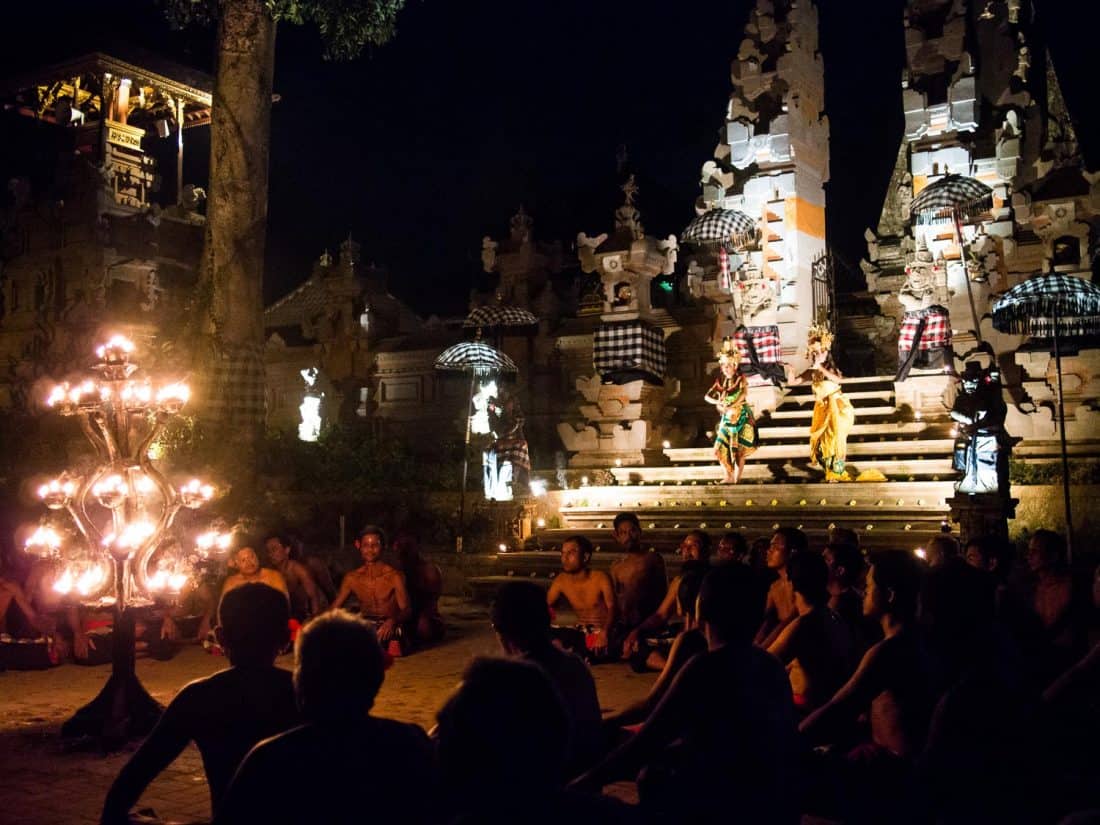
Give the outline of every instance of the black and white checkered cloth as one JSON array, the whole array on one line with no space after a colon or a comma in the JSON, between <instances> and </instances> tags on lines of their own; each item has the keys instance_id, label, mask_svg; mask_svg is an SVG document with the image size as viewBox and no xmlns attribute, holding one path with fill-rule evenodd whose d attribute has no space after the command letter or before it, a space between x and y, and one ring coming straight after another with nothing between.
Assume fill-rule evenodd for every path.
<instances>
[{"instance_id":1,"label":"black and white checkered cloth","mask_svg":"<svg viewBox=\"0 0 1100 825\"><path fill-rule=\"evenodd\" d=\"M751 216L738 210L719 208L713 208L693 219L683 231L681 239L686 242L707 245L721 245L729 247L741 246L754 238L757 224Z\"/></svg>"},{"instance_id":2,"label":"black and white checkered cloth","mask_svg":"<svg viewBox=\"0 0 1100 825\"><path fill-rule=\"evenodd\" d=\"M992 311L993 327L999 331L1050 339L1056 331L1059 336L1074 337L1100 334L1100 286L1082 278L1062 273L1051 273L1033 277L1015 286L995 301Z\"/></svg>"},{"instance_id":3,"label":"black and white checkered cloth","mask_svg":"<svg viewBox=\"0 0 1100 825\"><path fill-rule=\"evenodd\" d=\"M463 327L473 327L488 328L504 326L516 327L536 325L539 319L531 312L520 307L505 305L490 305L478 307L471 311L463 323Z\"/></svg>"},{"instance_id":4,"label":"black and white checkered cloth","mask_svg":"<svg viewBox=\"0 0 1100 825\"><path fill-rule=\"evenodd\" d=\"M223 346L214 360L209 379L205 409L207 415L211 421L232 428L250 428L263 427L265 420L265 370L262 349L251 345Z\"/></svg>"},{"instance_id":5,"label":"black and white checkered cloth","mask_svg":"<svg viewBox=\"0 0 1100 825\"><path fill-rule=\"evenodd\" d=\"M910 204L910 212L916 219L919 224L931 224L953 221L957 215L960 220L983 213L992 207L992 188L976 179L955 174L948 174L924 187Z\"/></svg>"},{"instance_id":6,"label":"black and white checkered cloth","mask_svg":"<svg viewBox=\"0 0 1100 825\"><path fill-rule=\"evenodd\" d=\"M595 331L593 345L593 365L599 375L605 379L616 374L638 372L658 382L663 382L667 364L664 334L660 329L638 320L615 323L605 323Z\"/></svg>"}]
</instances>

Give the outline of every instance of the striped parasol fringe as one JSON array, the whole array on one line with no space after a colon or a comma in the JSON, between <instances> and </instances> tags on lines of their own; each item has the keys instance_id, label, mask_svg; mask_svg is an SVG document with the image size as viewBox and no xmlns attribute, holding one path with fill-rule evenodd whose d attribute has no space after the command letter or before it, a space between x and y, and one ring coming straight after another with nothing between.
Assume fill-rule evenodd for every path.
<instances>
[{"instance_id":1,"label":"striped parasol fringe","mask_svg":"<svg viewBox=\"0 0 1100 825\"><path fill-rule=\"evenodd\" d=\"M966 222L980 218L993 208L993 199L991 194L969 203L953 207L946 207L933 211L929 210L916 213L916 223L921 226L954 224L957 214L959 222Z\"/></svg>"},{"instance_id":2,"label":"striped parasol fringe","mask_svg":"<svg viewBox=\"0 0 1100 825\"><path fill-rule=\"evenodd\" d=\"M1053 338L1056 326L1054 317L1042 314L1033 315L1023 310L1018 316L1012 310L1001 310L999 330L1009 334L1026 335L1036 338ZM1100 317L1058 316L1057 323L1058 336L1067 338L1100 335Z\"/></svg>"}]
</instances>

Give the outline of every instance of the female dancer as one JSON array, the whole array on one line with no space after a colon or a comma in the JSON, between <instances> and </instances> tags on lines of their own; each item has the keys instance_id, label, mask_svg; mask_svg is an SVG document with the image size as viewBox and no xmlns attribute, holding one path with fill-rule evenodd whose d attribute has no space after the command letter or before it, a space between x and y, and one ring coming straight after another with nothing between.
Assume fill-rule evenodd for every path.
<instances>
[{"instance_id":1,"label":"female dancer","mask_svg":"<svg viewBox=\"0 0 1100 825\"><path fill-rule=\"evenodd\" d=\"M757 434L755 421L747 399L748 386L746 377L739 370L739 353L732 339L728 337L723 340L723 349L718 355L721 374L705 396L705 401L716 406L722 415L717 428L714 447L716 455L725 472L723 483L734 484L739 482L743 473L745 458L756 449Z\"/></svg>"},{"instance_id":2,"label":"female dancer","mask_svg":"<svg viewBox=\"0 0 1100 825\"><path fill-rule=\"evenodd\" d=\"M790 383L795 384L811 380L815 401L810 436L810 458L824 469L826 482L851 481L846 469L846 452L847 438L854 423L854 409L841 390L842 375L835 365L830 352L833 336L826 328L814 325L809 330L807 355L811 362L811 368L800 375L791 377Z\"/></svg>"}]
</instances>

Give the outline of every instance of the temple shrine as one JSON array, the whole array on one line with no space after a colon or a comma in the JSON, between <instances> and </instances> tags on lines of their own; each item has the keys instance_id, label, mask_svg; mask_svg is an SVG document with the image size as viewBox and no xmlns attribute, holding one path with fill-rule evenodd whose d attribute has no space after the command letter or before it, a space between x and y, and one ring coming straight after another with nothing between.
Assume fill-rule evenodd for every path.
<instances>
[{"instance_id":1,"label":"temple shrine","mask_svg":"<svg viewBox=\"0 0 1100 825\"><path fill-rule=\"evenodd\" d=\"M688 528L766 533L778 524L797 526L818 540L834 525L854 529L868 546L916 547L946 526L964 534L1008 531L1020 490L1007 484L1007 452L1031 462L1054 462L1058 454L1053 363L1047 343L997 332L988 318L994 298L1036 273L1052 271L1090 280L1094 270L1100 177L1085 170L1051 59L1038 44L1026 0L909 0L905 7L904 131L878 225L868 230L863 291L837 294L825 232L829 133L816 5L808 0L758 0L732 59L730 99L715 102L722 138L699 172L699 197L683 206L683 225L652 230L644 224L645 192L624 172L620 205L602 226L580 227L570 246L538 240L535 217L521 206L502 235L480 241L484 282L471 291L469 310L503 304L533 313L537 325L486 329L483 338L515 361L519 375L510 386L524 414L535 488L546 493L510 502L499 541L509 549L549 547L580 531L605 544L616 511L635 510L652 547L671 550ZM170 307L192 286L198 239L172 254L174 232L201 232L197 189L183 183L181 155L186 128L207 122L210 85L192 74L147 69L97 55L4 86L18 114L50 122L77 151L67 154L74 194L55 199L52 214L28 205L48 202L47 193L12 184L27 196L5 225L4 311L0 321L0 350L14 365L3 386L3 403L15 405L36 373L49 372L90 310L127 308L153 334L157 307ZM333 254L324 250L303 282L264 310L268 421L309 438L329 424L366 420L380 433L412 439L425 430L460 430L469 409L468 378L433 368L446 347L473 336L461 317L423 319L388 291L386 268L367 262L350 233ZM844 393L856 410L847 450L852 481L825 483L807 448L814 395L785 377L807 369L807 333L821 326L834 331ZM951 418L966 370L980 369L1002 389L1004 484L978 495L958 490L959 417ZM740 484L725 485L713 451L716 412L704 400L724 338L735 342L762 445L749 456ZM1100 349L1084 340L1062 358L1068 436L1075 459L1100 459ZM947 221L925 221L910 208L922 191L952 175L973 179L990 190L988 200ZM712 245L688 240L683 227L721 212L746 216L752 230ZM162 154L152 151L157 140L176 150L174 185L164 183ZM92 255L71 275L58 250L78 244Z\"/></svg>"}]
</instances>

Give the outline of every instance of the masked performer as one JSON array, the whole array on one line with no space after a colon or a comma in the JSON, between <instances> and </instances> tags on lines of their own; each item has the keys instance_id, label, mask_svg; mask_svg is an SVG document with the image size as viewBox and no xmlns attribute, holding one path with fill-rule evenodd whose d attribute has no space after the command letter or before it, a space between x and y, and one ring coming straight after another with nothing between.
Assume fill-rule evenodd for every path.
<instances>
[{"instance_id":1,"label":"masked performer","mask_svg":"<svg viewBox=\"0 0 1100 825\"><path fill-rule=\"evenodd\" d=\"M827 328L814 326L809 329L807 355L812 367L790 381L793 385L811 380L815 401L810 434L810 458L824 469L826 482L851 481L846 469L846 455L847 437L854 423L854 409L841 390L842 375L835 365L830 352L833 335Z\"/></svg>"},{"instance_id":2,"label":"masked performer","mask_svg":"<svg viewBox=\"0 0 1100 825\"><path fill-rule=\"evenodd\" d=\"M723 483L735 484L740 481L747 455L756 449L757 435L755 420L747 399L748 383L746 377L739 370L739 352L732 339L726 337L723 342L722 352L718 354L721 374L705 396L705 401L716 406L722 417L716 429L715 453L725 472Z\"/></svg>"}]
</instances>

